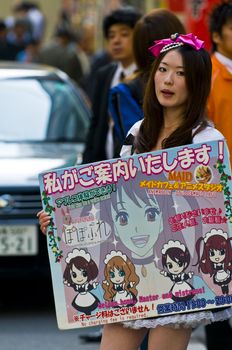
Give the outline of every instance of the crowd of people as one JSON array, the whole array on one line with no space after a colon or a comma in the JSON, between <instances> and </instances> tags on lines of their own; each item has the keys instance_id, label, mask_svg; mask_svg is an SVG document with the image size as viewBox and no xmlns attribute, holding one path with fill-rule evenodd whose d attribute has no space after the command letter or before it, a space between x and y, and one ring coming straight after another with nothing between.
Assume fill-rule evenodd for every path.
<instances>
[{"instance_id":1,"label":"crowd of people","mask_svg":"<svg viewBox=\"0 0 232 350\"><path fill-rule=\"evenodd\" d=\"M11 61L31 63L39 63L53 66L65 72L79 85L87 89L88 81L84 79L90 72L90 65L93 53L93 42L94 38L91 27L84 24L74 25L71 19L71 15L61 6L57 15L57 19L53 30L52 37L46 39L46 31L48 22L48 18L43 12L37 2L25 1L18 1L12 8L12 15L5 18L0 19L0 61Z\"/></svg>"},{"instance_id":2,"label":"crowd of people","mask_svg":"<svg viewBox=\"0 0 232 350\"><path fill-rule=\"evenodd\" d=\"M101 52L88 73L91 77L91 90L87 89L86 81L81 81L92 102L92 119L83 156L83 163L90 163L120 156L124 156L188 144L225 138L231 154L232 148L230 113L232 82L232 1L223 0L213 8L209 18L209 28L212 44L212 55L204 49L204 43L192 33L187 34L183 25L173 13L163 9L156 9L143 16L133 7L124 7L115 10L104 18L103 31L107 44L107 51ZM232 315L232 309L227 307L219 310L214 310L162 317L162 323L160 317L149 320L143 320L105 325L101 338L101 350L124 348L130 350L137 350L140 346L145 349L183 350L187 349L192 329L201 324L206 324L206 344L208 350L230 350L232 341L232 332L229 321ZM42 232L46 233L46 229L51 217L41 210L38 215ZM119 93L127 97L126 115L118 97ZM127 123L130 113L134 116L132 123ZM124 122L118 127L119 116Z\"/></svg>"}]
</instances>

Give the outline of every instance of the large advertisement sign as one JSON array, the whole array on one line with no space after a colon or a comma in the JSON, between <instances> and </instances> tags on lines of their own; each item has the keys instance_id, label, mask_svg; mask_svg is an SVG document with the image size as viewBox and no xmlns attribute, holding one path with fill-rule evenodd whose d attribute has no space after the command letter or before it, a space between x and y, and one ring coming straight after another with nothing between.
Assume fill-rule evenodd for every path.
<instances>
[{"instance_id":1,"label":"large advertisement sign","mask_svg":"<svg viewBox=\"0 0 232 350\"><path fill-rule=\"evenodd\" d=\"M232 220L231 201L231 175L226 143L221 140L185 146L154 152L46 172L39 175L44 210L52 216L47 235L48 248L53 284L58 325L60 329L76 328L179 313L218 308L232 303L232 268L231 227Z\"/></svg>"}]
</instances>

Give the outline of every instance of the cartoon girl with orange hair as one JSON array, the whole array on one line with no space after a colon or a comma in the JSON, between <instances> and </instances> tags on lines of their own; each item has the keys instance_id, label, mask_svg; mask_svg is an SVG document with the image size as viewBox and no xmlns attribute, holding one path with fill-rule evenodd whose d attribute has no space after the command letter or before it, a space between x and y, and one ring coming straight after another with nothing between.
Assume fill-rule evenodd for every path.
<instances>
[{"instance_id":1,"label":"cartoon girl with orange hair","mask_svg":"<svg viewBox=\"0 0 232 350\"><path fill-rule=\"evenodd\" d=\"M213 275L213 280L214 284L220 286L223 294L228 294L229 290L228 286L231 280L232 262L232 253L231 242L232 238L229 238L227 233L220 229L212 229L211 231L206 233L204 237L200 237L196 243L196 249L198 257L198 270L201 271L205 274L210 274L211 278ZM204 252L200 253L202 245L203 247L203 251Z\"/></svg>"},{"instance_id":2,"label":"cartoon girl with orange hair","mask_svg":"<svg viewBox=\"0 0 232 350\"><path fill-rule=\"evenodd\" d=\"M117 303L117 306L126 306L135 304L137 301L137 296L138 292L136 287L139 282L139 278L136 274L134 264L130 261L128 257L120 251L112 251L108 254L107 254L104 261L105 265L104 273L105 279L102 285L105 292L104 295L104 299L108 301L113 301Z\"/></svg>"}]
</instances>

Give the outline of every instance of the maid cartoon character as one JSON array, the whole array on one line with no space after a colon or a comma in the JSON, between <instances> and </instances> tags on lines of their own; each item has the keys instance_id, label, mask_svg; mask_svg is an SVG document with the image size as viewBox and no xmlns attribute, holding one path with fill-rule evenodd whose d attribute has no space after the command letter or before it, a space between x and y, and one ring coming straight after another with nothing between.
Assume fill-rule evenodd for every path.
<instances>
[{"instance_id":1,"label":"maid cartoon character","mask_svg":"<svg viewBox=\"0 0 232 350\"><path fill-rule=\"evenodd\" d=\"M162 251L162 265L168 271L164 270L160 271L160 275L161 274L166 277L169 277L173 283L173 285L170 291L172 295L172 299L177 302L178 301L186 301L192 299L194 295L190 292L194 287L186 281L193 277L193 272L186 273L185 271L189 265L190 261L190 254L188 248L178 240L174 241L170 240L163 246Z\"/></svg>"},{"instance_id":2,"label":"maid cartoon character","mask_svg":"<svg viewBox=\"0 0 232 350\"><path fill-rule=\"evenodd\" d=\"M198 270L205 274L209 274L213 279L214 284L219 285L223 294L229 294L229 288L228 286L231 281L232 267L232 253L231 242L232 238L229 238L227 233L220 229L211 229L211 231L206 233L204 237L199 238L196 243L196 249L198 257Z\"/></svg>"},{"instance_id":3,"label":"maid cartoon character","mask_svg":"<svg viewBox=\"0 0 232 350\"><path fill-rule=\"evenodd\" d=\"M137 291L136 286L139 282L139 278L136 274L134 264L130 261L128 257L120 251L112 251L108 254L107 254L104 261L105 265L104 272L105 280L103 281L104 297L105 300L115 302L114 306L126 306L135 304L137 300Z\"/></svg>"},{"instance_id":4,"label":"maid cartoon character","mask_svg":"<svg viewBox=\"0 0 232 350\"><path fill-rule=\"evenodd\" d=\"M80 312L90 315L92 311L96 309L100 300L90 292L97 287L98 283L94 281L98 274L98 268L95 262L91 259L91 255L83 249L75 249L71 252L69 252L65 260L67 264L63 276L63 280L64 284L68 286L73 288L77 293L75 297L72 302L73 307Z\"/></svg>"}]
</instances>

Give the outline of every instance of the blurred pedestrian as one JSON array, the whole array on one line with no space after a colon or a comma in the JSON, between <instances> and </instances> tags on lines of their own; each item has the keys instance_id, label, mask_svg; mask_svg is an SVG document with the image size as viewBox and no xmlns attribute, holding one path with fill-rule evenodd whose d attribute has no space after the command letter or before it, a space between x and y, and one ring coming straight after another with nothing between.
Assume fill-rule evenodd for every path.
<instances>
[{"instance_id":1,"label":"blurred pedestrian","mask_svg":"<svg viewBox=\"0 0 232 350\"><path fill-rule=\"evenodd\" d=\"M75 35L73 31L69 26L64 24L56 27L54 38L49 42L43 46L41 48L38 54L34 60L38 63L49 65L57 68L63 71L68 74L70 78L74 80L77 84L81 84L82 79L84 74L82 68L76 49L76 40Z\"/></svg>"},{"instance_id":2,"label":"blurred pedestrian","mask_svg":"<svg viewBox=\"0 0 232 350\"><path fill-rule=\"evenodd\" d=\"M213 52L211 57L212 63L212 83L208 103L208 115L210 119L212 119L216 126L225 136L231 155L232 153L232 120L231 116L232 106L232 26L232 1L223 1L216 5L211 12L209 20L209 27ZM209 325L205 327L206 335L206 340L207 350L215 350L220 348L224 350L228 350L231 349L232 339L232 329L228 320L222 322Z\"/></svg>"},{"instance_id":3,"label":"blurred pedestrian","mask_svg":"<svg viewBox=\"0 0 232 350\"><path fill-rule=\"evenodd\" d=\"M0 20L0 60L10 61L15 60L16 57L19 51L18 47L17 47L13 44L7 41L7 34L8 30L4 20Z\"/></svg>"},{"instance_id":4,"label":"blurred pedestrian","mask_svg":"<svg viewBox=\"0 0 232 350\"><path fill-rule=\"evenodd\" d=\"M41 10L39 6L36 2L28 1L20 1L22 2L16 4L14 8L14 12L16 12L22 15L20 16L26 18L30 21L32 29L32 39L36 41L42 41L45 31L45 26L46 24L45 17Z\"/></svg>"},{"instance_id":5,"label":"blurred pedestrian","mask_svg":"<svg viewBox=\"0 0 232 350\"><path fill-rule=\"evenodd\" d=\"M224 1L215 7L211 13L209 20L209 27L212 44L212 50L213 52L211 57L212 63L212 83L211 90L208 102L208 114L215 124L216 127L224 134L227 141L230 152L232 155L232 139L231 135L232 123L231 113L232 107L232 32L232 1Z\"/></svg>"},{"instance_id":6,"label":"blurred pedestrian","mask_svg":"<svg viewBox=\"0 0 232 350\"><path fill-rule=\"evenodd\" d=\"M16 61L20 62L24 62L31 63L35 62L37 56L39 52L40 46L40 42L34 39L31 39L27 44L24 50L20 51L16 56Z\"/></svg>"},{"instance_id":7,"label":"blurred pedestrian","mask_svg":"<svg viewBox=\"0 0 232 350\"><path fill-rule=\"evenodd\" d=\"M136 23L141 16L141 15L137 10L132 7L123 7L115 10L104 18L103 23L103 29L108 45L109 51L114 61L96 72L96 75L94 81L92 105L93 116L87 138L86 145L83 157L83 163L86 163L113 158L114 140L114 136L112 132L112 122L109 116L108 109L108 96L110 88L118 84L121 80L135 71L136 67L134 60L132 45L133 30Z\"/></svg>"},{"instance_id":8,"label":"blurred pedestrian","mask_svg":"<svg viewBox=\"0 0 232 350\"><path fill-rule=\"evenodd\" d=\"M15 48L16 56L20 51L24 50L32 38L31 25L29 20L25 18L16 18L12 27L7 29L7 35L6 37L7 43ZM16 57L15 55L14 60Z\"/></svg>"}]
</instances>

